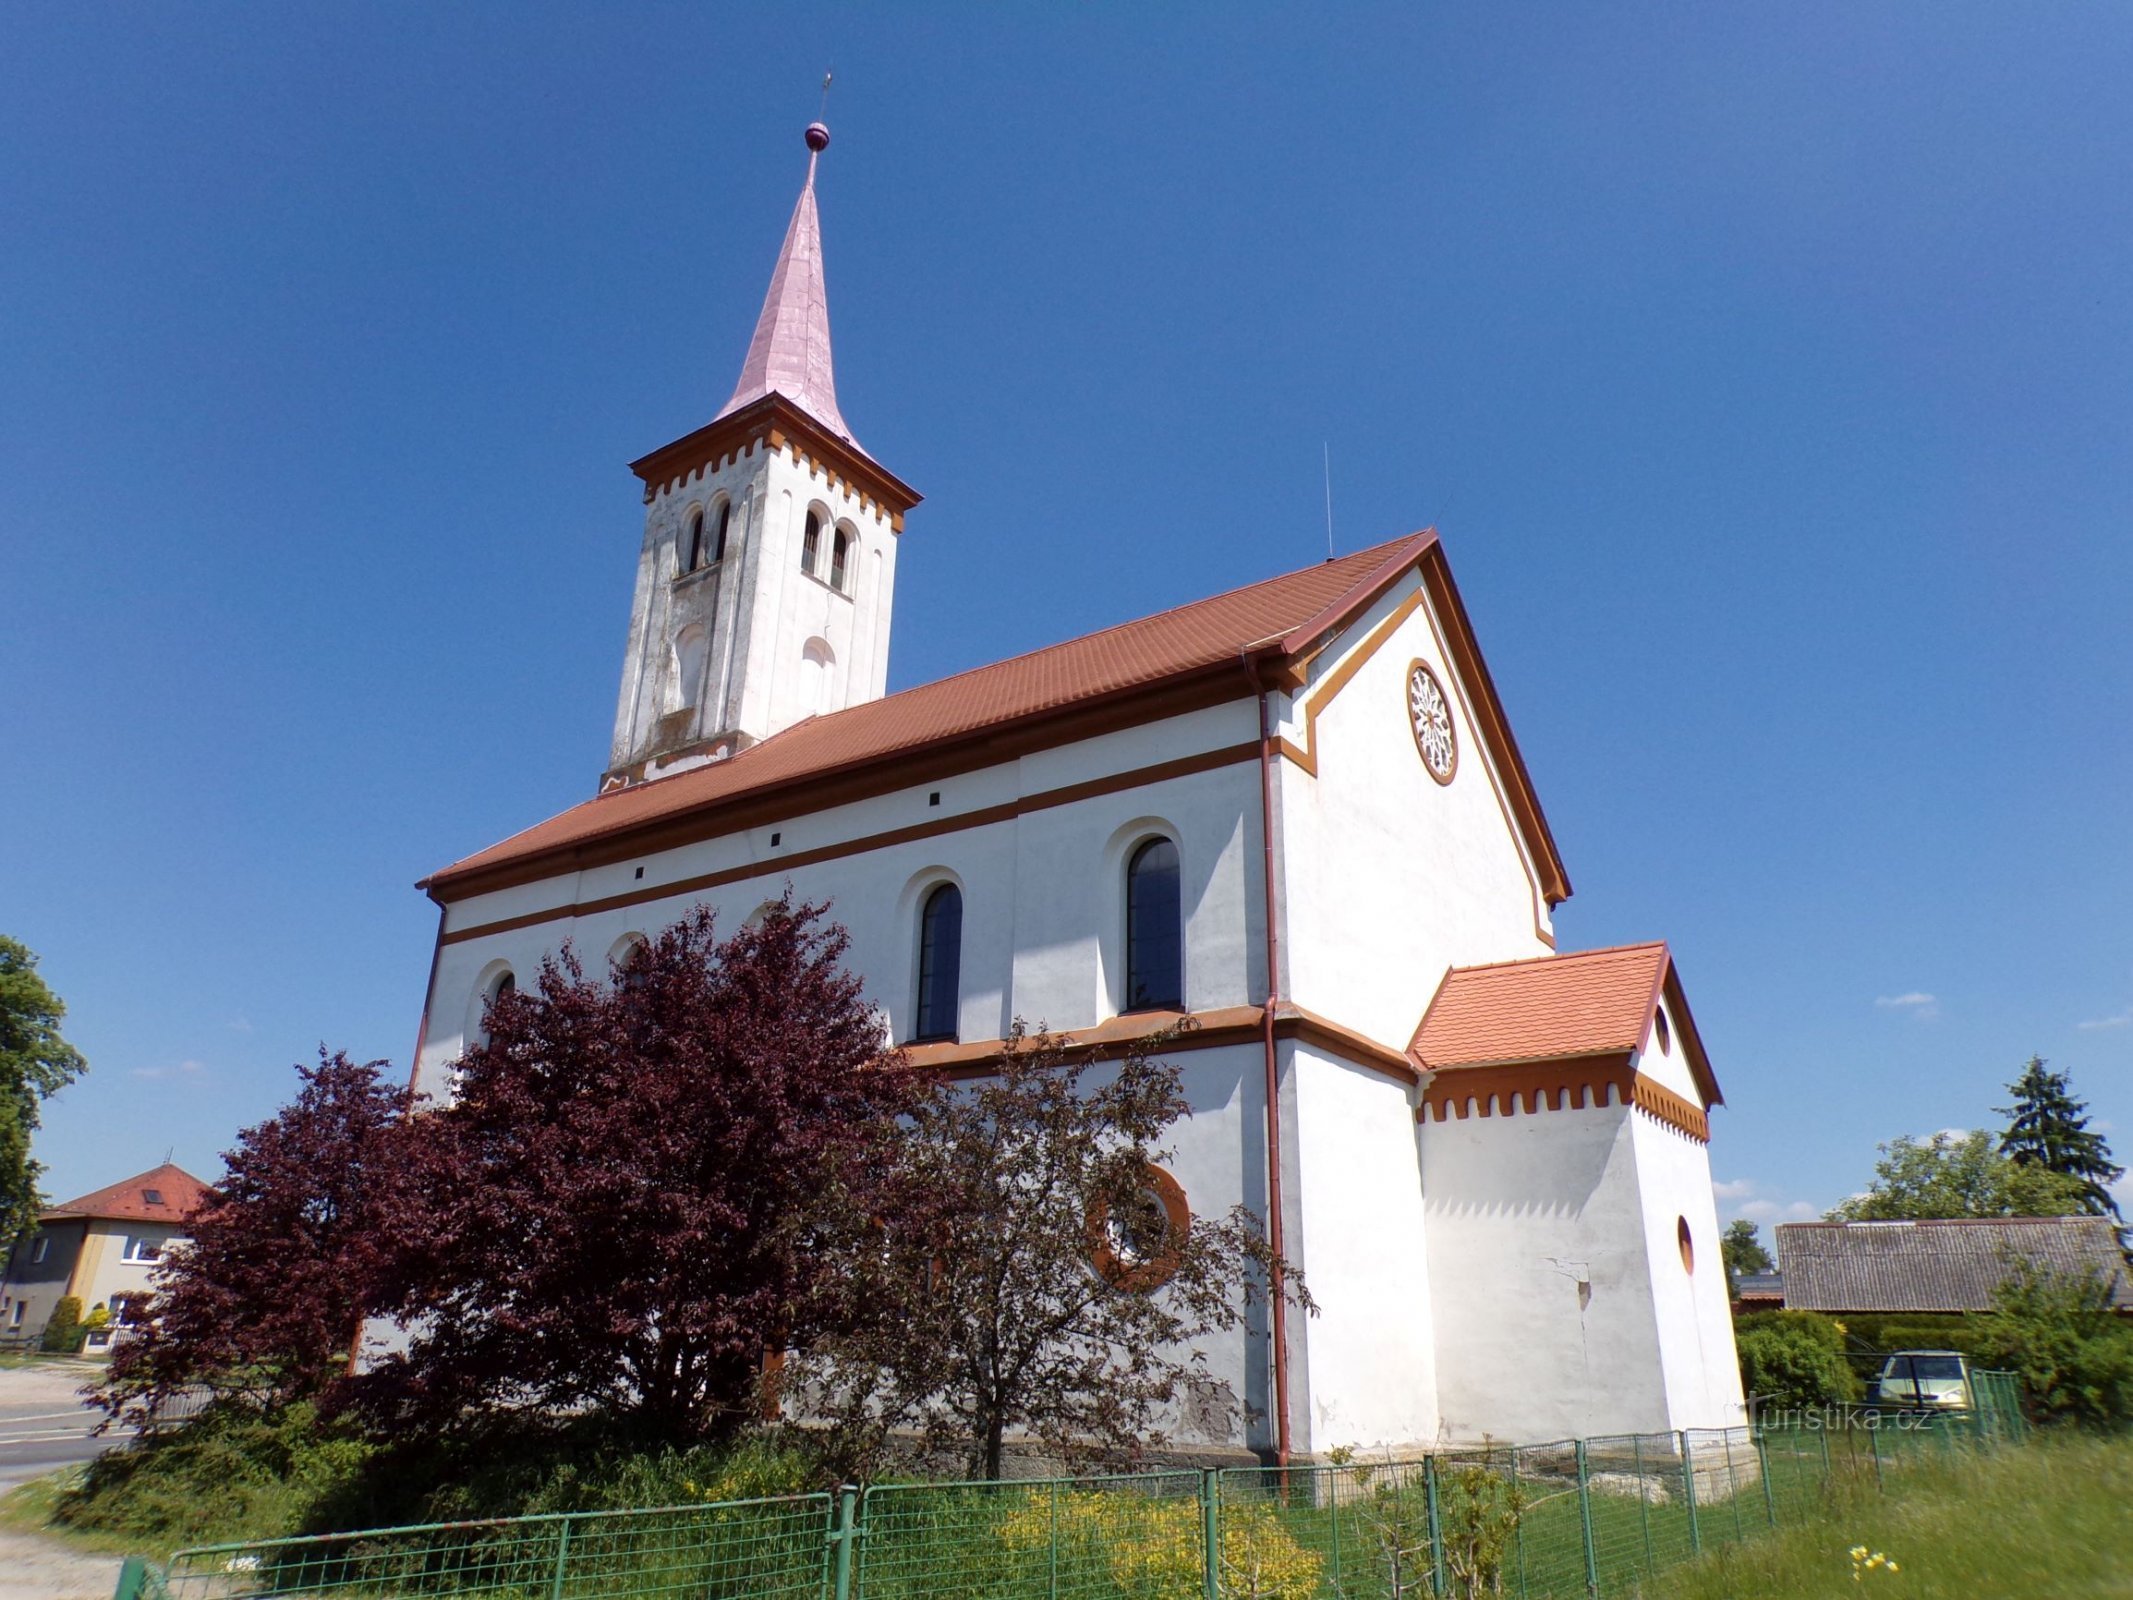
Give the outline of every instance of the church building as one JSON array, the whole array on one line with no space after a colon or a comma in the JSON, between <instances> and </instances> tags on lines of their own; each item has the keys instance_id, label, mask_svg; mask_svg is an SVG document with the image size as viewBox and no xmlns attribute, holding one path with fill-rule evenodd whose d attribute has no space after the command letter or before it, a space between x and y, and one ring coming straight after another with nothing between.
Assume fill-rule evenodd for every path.
<instances>
[{"instance_id":1,"label":"church building","mask_svg":"<svg viewBox=\"0 0 2133 1600\"><path fill-rule=\"evenodd\" d=\"M633 462L646 507L612 745L595 797L425 879L442 912L415 1072L418 1091L441 1096L490 999L569 940L590 968L706 902L730 929L783 894L830 903L889 1038L922 1065L977 1067L1021 1017L1097 1050L1185 1019L1192 1029L1172 1051L1193 1109L1150 1188L1174 1216L1247 1206L1270 1221L1322 1311L1269 1313L1206 1357L1206 1381L1176 1440L1300 1459L1340 1446L1397 1447L1738 1426L1744 1419L1706 1148L1718 1087L1666 944L1558 952L1552 917L1571 885L1435 532L1425 531L913 689L886 694L897 550L920 495L858 443L836 400L815 181L828 130L810 126L808 169L736 387L710 422Z\"/></svg>"}]
</instances>

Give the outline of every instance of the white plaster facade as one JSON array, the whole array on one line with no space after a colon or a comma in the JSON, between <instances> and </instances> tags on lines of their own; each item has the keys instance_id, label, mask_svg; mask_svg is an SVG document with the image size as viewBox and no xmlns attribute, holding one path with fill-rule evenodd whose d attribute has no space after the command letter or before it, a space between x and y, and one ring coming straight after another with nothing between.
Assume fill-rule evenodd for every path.
<instances>
[{"instance_id":1,"label":"white plaster facade","mask_svg":"<svg viewBox=\"0 0 2133 1600\"><path fill-rule=\"evenodd\" d=\"M1434 1121L1424 1102L1443 1082L1495 1082L1529 1056L1472 1057L1483 1077L1460 1077L1419 1055L1418 1025L1452 972L1506 961L1554 969L1553 907L1569 890L1433 533L1322 568L1336 600L1248 623L1229 651L1130 682L1087 640L900 696L899 746L860 737L885 691L896 543L913 494L788 405L776 430L716 424L646 460L647 513L608 783L602 799L427 880L443 911L415 1072L418 1090L440 1095L505 971L524 981L567 940L589 964L705 903L729 929L781 894L830 903L890 1041L912 1035L920 903L943 880L964 895L957 1041L918 1047L918 1059L976 1060L1020 1018L1070 1034L1123 1029L1127 859L1148 838L1173 839L1180 855L1184 1009L1200 1026L1178 1055L1193 1113L1175 1132L1171 1169L1195 1211L1269 1210L1277 1178L1282 1242L1323 1311L1289 1318L1287 1363L1277 1372L1267 1317L1205 1357L1230 1418L1200 1441L1272 1452L1733 1426L1744 1420L1703 1138L1716 1093L1671 976L1665 1045L1645 1000L1626 1037L1592 1043L1621 1087L1552 1109L1492 1092ZM1445 779L1421 759L1406 688L1418 662L1445 687L1458 761ZM808 507L856 539L849 594L800 569ZM1061 663L1037 710L978 711L1041 657ZM732 505L723 558L686 573L688 528ZM1216 625L1190 607L1135 638L1156 654ZM795 739L817 738L836 758L794 768ZM701 657L675 649L688 627L702 629Z\"/></svg>"}]
</instances>

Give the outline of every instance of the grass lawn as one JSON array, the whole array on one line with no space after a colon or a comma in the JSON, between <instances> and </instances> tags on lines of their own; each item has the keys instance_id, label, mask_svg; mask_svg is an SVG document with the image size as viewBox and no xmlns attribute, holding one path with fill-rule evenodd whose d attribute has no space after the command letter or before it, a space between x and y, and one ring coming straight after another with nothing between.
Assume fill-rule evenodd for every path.
<instances>
[{"instance_id":1,"label":"grass lawn","mask_svg":"<svg viewBox=\"0 0 2133 1600\"><path fill-rule=\"evenodd\" d=\"M1876 1493L1870 1478L1841 1483L1811 1517L1663 1573L1639 1590L1643 1600L1788 1600L1847 1595L1974 1600L2003 1597L2133 1597L2133 1438L2058 1437L2027 1447L1944 1460L1924 1456L1889 1474L1887 1494ZM1896 1560L1899 1572L1870 1571L1854 1584L1848 1549L1863 1544Z\"/></svg>"}]
</instances>

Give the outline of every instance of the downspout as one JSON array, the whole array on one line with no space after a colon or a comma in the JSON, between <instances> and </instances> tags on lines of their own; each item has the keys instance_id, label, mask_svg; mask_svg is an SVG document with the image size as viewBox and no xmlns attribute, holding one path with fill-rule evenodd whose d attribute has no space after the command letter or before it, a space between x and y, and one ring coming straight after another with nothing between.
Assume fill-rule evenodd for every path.
<instances>
[{"instance_id":1,"label":"downspout","mask_svg":"<svg viewBox=\"0 0 2133 1600\"><path fill-rule=\"evenodd\" d=\"M1249 647L1240 656L1258 704L1260 788L1262 815L1262 886L1267 992L1263 1013L1263 1052L1269 1248L1275 1259L1269 1285L1277 1466L1286 1468L1292 1460L1286 1325L1281 1126L1279 1099L1279 1068L1275 1024L1280 993L1273 834L1273 740L1268 691L1262 686Z\"/></svg>"}]
</instances>

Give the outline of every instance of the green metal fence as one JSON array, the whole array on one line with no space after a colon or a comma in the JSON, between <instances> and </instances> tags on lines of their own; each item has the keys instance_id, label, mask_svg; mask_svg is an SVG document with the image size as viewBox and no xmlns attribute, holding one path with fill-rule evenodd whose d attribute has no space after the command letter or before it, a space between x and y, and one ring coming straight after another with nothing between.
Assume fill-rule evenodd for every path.
<instances>
[{"instance_id":1,"label":"green metal fence","mask_svg":"<svg viewBox=\"0 0 2133 1600\"><path fill-rule=\"evenodd\" d=\"M511 1600L657 1600L1174 1600L1382 1600L1505 1593L1531 1600L1627 1595L1642 1578L1703 1551L1809 1515L1836 1479L1887 1481L1919 1457L2018 1440L2025 1432L2011 1375L1975 1376L1972 1411L1918 1417L1853 1408L1765 1418L1754 1427L1442 1452L1417 1459L987 1483L917 1483L737 1502L399 1528L181 1550L166 1563L127 1562L117 1600L265 1600L288 1595L364 1600L441 1596Z\"/></svg>"}]
</instances>

